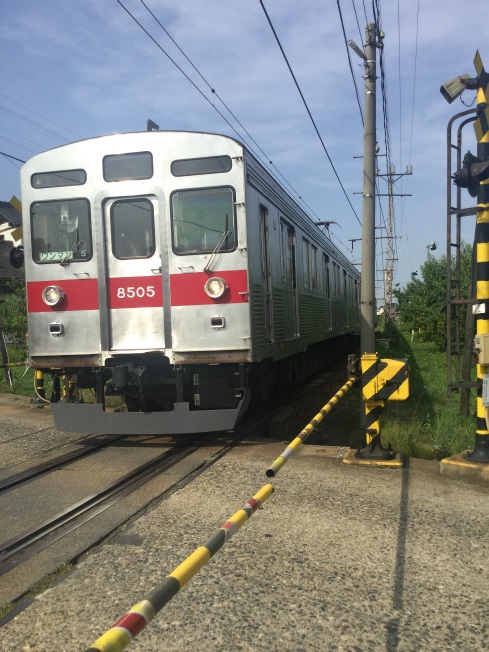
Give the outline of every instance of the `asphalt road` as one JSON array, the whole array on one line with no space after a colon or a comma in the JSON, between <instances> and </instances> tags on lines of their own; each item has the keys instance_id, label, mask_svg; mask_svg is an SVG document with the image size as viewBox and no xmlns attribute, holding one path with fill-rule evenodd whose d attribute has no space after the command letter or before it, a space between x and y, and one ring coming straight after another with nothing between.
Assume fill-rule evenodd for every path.
<instances>
[{"instance_id":1,"label":"asphalt road","mask_svg":"<svg viewBox=\"0 0 489 652\"><path fill-rule=\"evenodd\" d=\"M357 467L342 463L343 448L307 445L284 466L273 481L275 492L265 504L168 604L128 647L138 652L189 652L242 650L248 652L333 650L348 651L482 650L487 648L487 605L489 601L488 553L489 489L464 483L440 475L439 463L413 460L402 470ZM228 518L266 483L265 471L287 443L258 438L237 447L188 485L152 506L142 516L84 558L55 585L39 595L31 605L0 630L1 652L83 651L156 586L197 547L204 544ZM8 432L16 437L11 421ZM0 431L0 442L8 435Z\"/></svg>"}]
</instances>

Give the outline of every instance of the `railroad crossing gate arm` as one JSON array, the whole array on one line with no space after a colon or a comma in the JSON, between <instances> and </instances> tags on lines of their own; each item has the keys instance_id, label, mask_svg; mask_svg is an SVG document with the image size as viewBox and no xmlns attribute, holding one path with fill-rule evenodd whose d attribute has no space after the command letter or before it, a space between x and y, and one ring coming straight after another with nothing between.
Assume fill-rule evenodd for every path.
<instances>
[{"instance_id":1,"label":"railroad crossing gate arm","mask_svg":"<svg viewBox=\"0 0 489 652\"><path fill-rule=\"evenodd\" d=\"M379 359L376 354L364 354L361 359L362 383L362 395L365 402L394 400L395 401L406 400L409 396L409 386L408 363L407 359Z\"/></svg>"}]
</instances>

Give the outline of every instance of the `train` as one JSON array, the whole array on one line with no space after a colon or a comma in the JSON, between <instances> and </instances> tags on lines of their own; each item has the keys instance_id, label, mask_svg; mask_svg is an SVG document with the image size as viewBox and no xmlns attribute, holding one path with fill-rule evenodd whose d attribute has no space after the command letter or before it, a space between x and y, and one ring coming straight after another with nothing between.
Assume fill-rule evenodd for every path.
<instances>
[{"instance_id":1,"label":"train","mask_svg":"<svg viewBox=\"0 0 489 652\"><path fill-rule=\"evenodd\" d=\"M266 398L278 383L301 382L345 348L348 336L359 331L360 276L357 270L285 189L241 142L225 135L188 131L152 130L88 138L52 149L31 158L21 169L24 259L27 297L29 365L53 377L51 408L57 429L104 434L148 434L169 435L232 430L253 398ZM120 407L113 407L112 395L119 397Z\"/></svg>"}]
</instances>

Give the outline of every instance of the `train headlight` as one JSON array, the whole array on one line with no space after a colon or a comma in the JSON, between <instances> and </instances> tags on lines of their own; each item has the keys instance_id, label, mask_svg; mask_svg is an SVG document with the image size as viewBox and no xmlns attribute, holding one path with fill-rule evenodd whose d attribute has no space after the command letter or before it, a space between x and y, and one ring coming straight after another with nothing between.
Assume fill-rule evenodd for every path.
<instances>
[{"instance_id":1,"label":"train headlight","mask_svg":"<svg viewBox=\"0 0 489 652\"><path fill-rule=\"evenodd\" d=\"M64 301L65 295L62 289L58 286L48 286L43 290L42 295L42 301L49 306L53 307L58 305Z\"/></svg>"},{"instance_id":2,"label":"train headlight","mask_svg":"<svg viewBox=\"0 0 489 652\"><path fill-rule=\"evenodd\" d=\"M210 298L215 299L221 298L225 293L228 287L224 280L219 277L213 277L208 279L204 287L206 293Z\"/></svg>"}]
</instances>

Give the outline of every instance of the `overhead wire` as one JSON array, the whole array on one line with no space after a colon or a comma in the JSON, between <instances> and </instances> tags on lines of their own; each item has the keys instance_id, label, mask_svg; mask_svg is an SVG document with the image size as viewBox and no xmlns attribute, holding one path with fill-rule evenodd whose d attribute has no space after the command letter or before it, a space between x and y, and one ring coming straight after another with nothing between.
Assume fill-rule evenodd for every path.
<instances>
[{"instance_id":1,"label":"overhead wire","mask_svg":"<svg viewBox=\"0 0 489 652\"><path fill-rule=\"evenodd\" d=\"M410 165L412 161L412 152L414 125L415 103L416 84L417 76L418 39L419 31L420 1L418 0L416 14L416 28L415 41L414 64L413 85L412 96L411 121L410 129L409 150L408 161ZM403 228L403 224L404 222L406 245L409 262L409 266L412 270L412 260L410 248L410 243L407 229L407 225L404 221L404 215L401 209L401 233Z\"/></svg>"},{"instance_id":2,"label":"overhead wire","mask_svg":"<svg viewBox=\"0 0 489 652\"><path fill-rule=\"evenodd\" d=\"M22 159L16 157L12 155L6 153L0 150L0 154L16 167L18 168L21 166L17 166L14 162L14 161L22 163L25 163L26 161Z\"/></svg>"},{"instance_id":3,"label":"overhead wire","mask_svg":"<svg viewBox=\"0 0 489 652\"><path fill-rule=\"evenodd\" d=\"M419 23L420 4L420 0L417 1L416 26L415 44L414 63L413 88L412 97L411 125L410 133L410 137L409 156L408 162L411 163L412 151L413 138L414 124L415 102L416 81L417 75L417 65L418 45Z\"/></svg>"},{"instance_id":4,"label":"overhead wire","mask_svg":"<svg viewBox=\"0 0 489 652\"><path fill-rule=\"evenodd\" d=\"M0 127L0 131L9 134L38 147L42 149L44 146L41 144L33 140L19 134L11 130L7 129L3 127ZM11 142L14 144L18 144L14 142L0 136L0 138L9 142Z\"/></svg>"},{"instance_id":5,"label":"overhead wire","mask_svg":"<svg viewBox=\"0 0 489 652\"><path fill-rule=\"evenodd\" d=\"M330 155L326 147L307 103L283 48L275 29L262 0L259 0L268 22L292 77L311 121L322 146L340 186L359 224L362 224L347 194L343 184L334 165Z\"/></svg>"},{"instance_id":6,"label":"overhead wire","mask_svg":"<svg viewBox=\"0 0 489 652\"><path fill-rule=\"evenodd\" d=\"M400 13L400 0L398 0L397 7L397 14L398 36L398 82L399 104L399 160L402 161L402 98L401 75L401 36Z\"/></svg>"},{"instance_id":7,"label":"overhead wire","mask_svg":"<svg viewBox=\"0 0 489 652\"><path fill-rule=\"evenodd\" d=\"M28 107L11 98L3 93L0 93L0 97L2 97L10 102L27 110L31 113L54 125L55 126L60 128L68 133L72 134L78 138L82 138L81 135L71 130L43 115L35 111L30 107Z\"/></svg>"},{"instance_id":8,"label":"overhead wire","mask_svg":"<svg viewBox=\"0 0 489 652\"><path fill-rule=\"evenodd\" d=\"M58 142L65 142L66 139L60 134L49 128L45 127L37 122L3 105L0 105L0 112L7 118L16 122L20 122L32 130Z\"/></svg>"},{"instance_id":9,"label":"overhead wire","mask_svg":"<svg viewBox=\"0 0 489 652\"><path fill-rule=\"evenodd\" d=\"M267 162L303 205L318 219L320 219L313 210L302 198L302 197L273 163L267 155L261 148L213 88L192 62L143 0L141 2L148 12L163 30L211 91L213 97L217 98L228 112L256 146L259 150ZM117 0L118 3L132 19L193 86L221 117L237 136L241 140L246 140L237 130L225 116L177 63L121 1ZM259 154L247 143L247 147L255 155L257 159L262 160Z\"/></svg>"},{"instance_id":10,"label":"overhead wire","mask_svg":"<svg viewBox=\"0 0 489 652\"><path fill-rule=\"evenodd\" d=\"M285 177L252 136L204 76L199 70L146 3L144 0L140 0L141 3L183 56L206 85L212 93L212 97L219 101L261 153L266 163L270 165L278 176L292 192L303 206L318 220L320 219L316 213L307 203ZM116 0L142 30L157 46L196 89L211 105L240 139L246 143L246 138L241 134L234 127L200 89L157 41L152 36L121 1ZM247 146L257 159L261 158L247 142ZM348 251L346 245L339 240L337 241Z\"/></svg>"},{"instance_id":11,"label":"overhead wire","mask_svg":"<svg viewBox=\"0 0 489 652\"><path fill-rule=\"evenodd\" d=\"M360 40L363 41L363 34L361 29L359 20L357 10L355 3L355 0L352 0L353 11L354 11L356 22Z\"/></svg>"},{"instance_id":12,"label":"overhead wire","mask_svg":"<svg viewBox=\"0 0 489 652\"><path fill-rule=\"evenodd\" d=\"M202 74L160 21L143 0L140 0L141 2L148 12L154 19L169 38L203 81L207 85L211 92L221 103L240 127L243 130L265 158L269 164L273 167L282 179L293 191L301 200L301 198L297 192L275 166L270 158L263 150L253 137L240 121L229 107L220 96L217 92Z\"/></svg>"},{"instance_id":13,"label":"overhead wire","mask_svg":"<svg viewBox=\"0 0 489 652\"><path fill-rule=\"evenodd\" d=\"M364 117L359 95L359 93L353 69L350 52L348 45L347 39L342 12L340 4L340 0L337 0L337 5L341 23L347 56L350 70L354 86L362 123L363 126L364 122Z\"/></svg>"}]
</instances>

